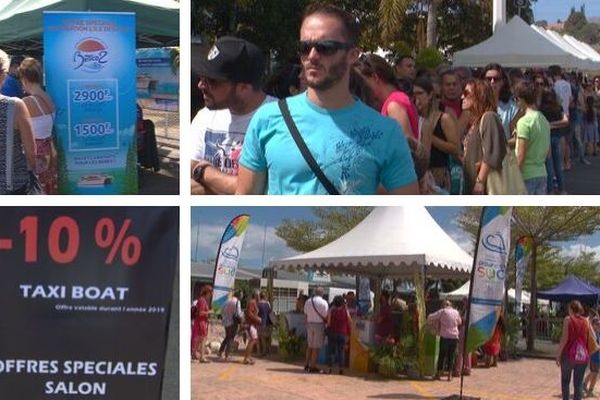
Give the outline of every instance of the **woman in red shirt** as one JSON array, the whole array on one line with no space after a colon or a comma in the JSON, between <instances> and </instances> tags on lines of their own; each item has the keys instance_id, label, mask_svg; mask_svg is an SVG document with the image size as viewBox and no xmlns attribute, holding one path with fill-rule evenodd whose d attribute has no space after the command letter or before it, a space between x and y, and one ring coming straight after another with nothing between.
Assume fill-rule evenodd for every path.
<instances>
[{"instance_id":1,"label":"woman in red shirt","mask_svg":"<svg viewBox=\"0 0 600 400\"><path fill-rule=\"evenodd\" d=\"M337 361L339 369L339 373L343 375L343 368L345 364L345 355L348 338L350 334L351 324L351 318L345 302L342 296L339 295L334 297L331 308L329 310L327 318L328 350L329 369L328 372L331 373L333 364L333 358Z\"/></svg>"},{"instance_id":2,"label":"woman in red shirt","mask_svg":"<svg viewBox=\"0 0 600 400\"><path fill-rule=\"evenodd\" d=\"M583 395L583 380L589 357L587 346L589 336L592 332L589 322L584 316L584 310L580 302L575 300L569 304L569 315L564 319L561 339L559 345L559 350L556 359L556 363L561 369L561 388L563 400L569 400L569 388L571 377L573 374L574 400L581 400Z\"/></svg>"},{"instance_id":3,"label":"woman in red shirt","mask_svg":"<svg viewBox=\"0 0 600 400\"><path fill-rule=\"evenodd\" d=\"M195 305L196 309L192 329L192 359L196 358L202 363L209 363L205 356L205 345L208 335L208 318L210 313L210 309L209 305L211 301L212 291L212 287L209 285L205 285L202 289ZM200 353L198 357L198 349Z\"/></svg>"}]
</instances>

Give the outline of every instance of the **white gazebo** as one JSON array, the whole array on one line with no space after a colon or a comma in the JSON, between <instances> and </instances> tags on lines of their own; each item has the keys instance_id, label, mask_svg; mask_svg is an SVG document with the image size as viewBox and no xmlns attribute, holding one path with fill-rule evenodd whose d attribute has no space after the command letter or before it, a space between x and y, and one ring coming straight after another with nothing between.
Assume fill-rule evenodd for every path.
<instances>
[{"instance_id":1,"label":"white gazebo","mask_svg":"<svg viewBox=\"0 0 600 400\"><path fill-rule=\"evenodd\" d=\"M554 64L569 68L582 68L582 60L561 47L542 34L531 27L519 17L515 16L506 24L498 27L494 34L486 40L474 46L455 53L453 63L456 66L483 67L490 63L498 63L505 67L523 67L528 66L547 67Z\"/></svg>"},{"instance_id":2,"label":"white gazebo","mask_svg":"<svg viewBox=\"0 0 600 400\"><path fill-rule=\"evenodd\" d=\"M346 274L381 278L410 279L417 273L423 273L429 277L440 279L468 278L472 267L473 258L454 241L435 221L424 207L410 207L377 207L357 226L336 240L314 251L292 257L271 261L270 266L277 269L297 269L326 271L333 274Z\"/></svg>"}]
</instances>

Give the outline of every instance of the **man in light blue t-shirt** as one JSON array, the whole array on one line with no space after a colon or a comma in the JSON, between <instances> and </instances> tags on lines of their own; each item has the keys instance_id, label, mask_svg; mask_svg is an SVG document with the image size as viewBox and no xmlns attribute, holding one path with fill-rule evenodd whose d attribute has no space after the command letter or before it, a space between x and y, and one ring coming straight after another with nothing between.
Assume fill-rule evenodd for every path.
<instances>
[{"instance_id":1,"label":"man in light blue t-shirt","mask_svg":"<svg viewBox=\"0 0 600 400\"><path fill-rule=\"evenodd\" d=\"M358 25L352 16L334 6L320 5L312 8L305 14L300 33L300 54L308 87L307 91L287 100L291 116L307 146L324 174L340 194L376 194L380 186L391 194L418 194L418 184L409 148L399 125L390 119L383 117L352 96L349 89L350 68L357 59L359 52L355 45L359 35ZM311 170L294 141L275 102L261 107L253 117L248 128L241 157L236 194L328 194L327 190Z\"/></svg>"}]
</instances>

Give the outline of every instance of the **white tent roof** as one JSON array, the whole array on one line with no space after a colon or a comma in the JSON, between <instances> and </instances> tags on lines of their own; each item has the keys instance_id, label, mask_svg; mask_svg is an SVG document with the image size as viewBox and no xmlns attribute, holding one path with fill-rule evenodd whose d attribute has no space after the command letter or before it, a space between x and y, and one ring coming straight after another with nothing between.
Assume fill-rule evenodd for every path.
<instances>
[{"instance_id":1,"label":"white tent roof","mask_svg":"<svg viewBox=\"0 0 600 400\"><path fill-rule=\"evenodd\" d=\"M446 293L440 293L440 298L452 300L461 300L468 297L470 288L470 281L467 281L464 285L452 292ZM531 294L523 289L522 293L521 300L523 304L530 304ZM516 294L515 289L508 289L508 298L515 302ZM538 303L543 304L547 304L550 302L548 300L538 299Z\"/></svg>"},{"instance_id":2,"label":"white tent roof","mask_svg":"<svg viewBox=\"0 0 600 400\"><path fill-rule=\"evenodd\" d=\"M594 61L600 62L600 54L589 45L586 43L580 41L571 36L567 35L563 35L563 39L589 56Z\"/></svg>"},{"instance_id":3,"label":"white tent roof","mask_svg":"<svg viewBox=\"0 0 600 400\"><path fill-rule=\"evenodd\" d=\"M428 276L440 278L450 278L467 277L472 266L473 258L458 245L454 241L434 220L424 207L377 207L360 224L338 239L316 250L300 255L270 262L270 266L278 268L317 269L333 273L363 275L395 278L410 277L415 273L422 270L424 265Z\"/></svg>"},{"instance_id":4,"label":"white tent roof","mask_svg":"<svg viewBox=\"0 0 600 400\"><path fill-rule=\"evenodd\" d=\"M579 60L567 51L563 49L532 28L519 17L515 16L505 25L498 28L492 37L470 48L454 53L454 65L461 66L483 67L490 63L498 63L505 67L513 67L534 66L545 67L556 64L568 68L579 68Z\"/></svg>"},{"instance_id":5,"label":"white tent roof","mask_svg":"<svg viewBox=\"0 0 600 400\"><path fill-rule=\"evenodd\" d=\"M596 69L600 68L600 64L595 62L587 53L583 51L578 47L567 41L558 33L554 31L545 29L541 27L535 25L531 25L532 28L544 36L558 46L573 55L577 59L579 64L577 68L584 69Z\"/></svg>"}]
</instances>

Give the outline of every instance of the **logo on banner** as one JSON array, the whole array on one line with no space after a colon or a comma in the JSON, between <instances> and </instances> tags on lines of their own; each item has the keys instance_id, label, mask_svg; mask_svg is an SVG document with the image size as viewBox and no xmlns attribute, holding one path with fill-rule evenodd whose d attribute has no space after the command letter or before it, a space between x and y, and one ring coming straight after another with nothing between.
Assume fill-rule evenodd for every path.
<instances>
[{"instance_id":1,"label":"logo on banner","mask_svg":"<svg viewBox=\"0 0 600 400\"><path fill-rule=\"evenodd\" d=\"M495 234L491 234L486 236L482 243L485 248L490 251L501 254L506 254L506 248L503 237L499 232Z\"/></svg>"},{"instance_id":2,"label":"logo on banner","mask_svg":"<svg viewBox=\"0 0 600 400\"><path fill-rule=\"evenodd\" d=\"M231 247L223 250L222 253L221 253L224 258L232 260L237 260L239 256L239 250L235 247Z\"/></svg>"},{"instance_id":3,"label":"logo on banner","mask_svg":"<svg viewBox=\"0 0 600 400\"><path fill-rule=\"evenodd\" d=\"M77 43L73 58L74 69L76 70L80 69L87 72L97 72L103 69L108 60L108 48L104 42L96 38L86 38Z\"/></svg>"}]
</instances>

